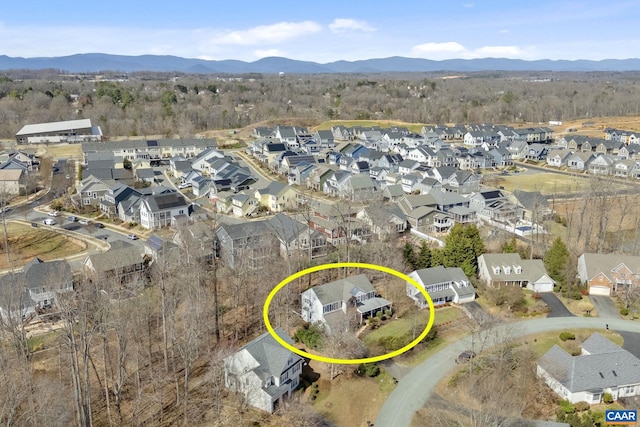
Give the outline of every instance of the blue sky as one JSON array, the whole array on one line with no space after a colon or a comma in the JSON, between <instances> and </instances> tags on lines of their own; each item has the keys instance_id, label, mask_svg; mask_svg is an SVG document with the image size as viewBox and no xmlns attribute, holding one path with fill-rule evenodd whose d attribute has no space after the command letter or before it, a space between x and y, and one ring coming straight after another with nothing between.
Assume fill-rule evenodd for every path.
<instances>
[{"instance_id":1,"label":"blue sky","mask_svg":"<svg viewBox=\"0 0 640 427\"><path fill-rule=\"evenodd\" d=\"M514 1L377 1L279 1L275 2L236 0L210 2L178 1L168 2L140 0L93 2L70 0L59 2L43 0L4 1L0 13L0 54L25 57L54 56L96 52L127 55L158 54L207 59L233 59L253 61L270 55L324 63L339 60L353 60L399 56L435 59L500 57L526 59L619 59L640 57L640 0L624 1L537 1L529 3Z\"/></svg>"}]
</instances>

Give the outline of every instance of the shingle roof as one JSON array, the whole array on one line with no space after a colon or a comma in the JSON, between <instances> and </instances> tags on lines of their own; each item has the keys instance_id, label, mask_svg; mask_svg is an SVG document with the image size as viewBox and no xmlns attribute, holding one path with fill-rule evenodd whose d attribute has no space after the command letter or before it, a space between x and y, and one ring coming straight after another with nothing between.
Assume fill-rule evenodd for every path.
<instances>
[{"instance_id":1,"label":"shingle roof","mask_svg":"<svg viewBox=\"0 0 640 427\"><path fill-rule=\"evenodd\" d=\"M350 277L321 285L316 286L312 288L319 300L323 305L338 301L348 301L352 295L354 295L353 291L357 289L365 293L375 290L365 274L361 274L356 276Z\"/></svg>"},{"instance_id":2,"label":"shingle roof","mask_svg":"<svg viewBox=\"0 0 640 427\"><path fill-rule=\"evenodd\" d=\"M142 255L137 247L134 245L125 241L118 240L112 243L110 249L105 252L89 255L88 257L96 272L100 273L128 266L142 262Z\"/></svg>"},{"instance_id":3,"label":"shingle roof","mask_svg":"<svg viewBox=\"0 0 640 427\"><path fill-rule=\"evenodd\" d=\"M590 391L601 391L608 388L640 383L640 360L627 351L617 346L595 332L584 344L594 352L577 356L572 356L557 345L553 347L541 357L538 363L545 371L561 383L571 392Z\"/></svg>"},{"instance_id":4,"label":"shingle roof","mask_svg":"<svg viewBox=\"0 0 640 427\"><path fill-rule=\"evenodd\" d=\"M33 124L29 124L22 127L15 135L18 136L28 134L33 134L64 131L75 129L90 128L92 127L90 119L80 119L78 120L61 121L55 122Z\"/></svg>"}]
</instances>

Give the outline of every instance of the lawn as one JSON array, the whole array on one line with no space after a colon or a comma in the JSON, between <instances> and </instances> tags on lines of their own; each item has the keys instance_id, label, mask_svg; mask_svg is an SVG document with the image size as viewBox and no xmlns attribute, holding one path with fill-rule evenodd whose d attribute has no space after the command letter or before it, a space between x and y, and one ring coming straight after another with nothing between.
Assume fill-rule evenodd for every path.
<instances>
[{"instance_id":1,"label":"lawn","mask_svg":"<svg viewBox=\"0 0 640 427\"><path fill-rule=\"evenodd\" d=\"M37 154L40 155L44 153L53 158L63 158L82 159L82 144L76 144L31 144L29 145L20 145L16 147L19 149L27 149L31 150L36 149Z\"/></svg>"},{"instance_id":2,"label":"lawn","mask_svg":"<svg viewBox=\"0 0 640 427\"><path fill-rule=\"evenodd\" d=\"M590 186L589 180L566 174L542 172L538 173L534 173L501 175L495 175L488 178L494 185L503 187L508 191L512 191L516 189L528 191L538 191L546 195L582 192L588 190Z\"/></svg>"},{"instance_id":3,"label":"lawn","mask_svg":"<svg viewBox=\"0 0 640 427\"><path fill-rule=\"evenodd\" d=\"M540 357L556 344L567 351L571 352L571 350L579 348L584 341L594 333L597 332L620 346L624 343L622 336L615 332L610 330L594 329L575 329L577 330L566 330L575 334L576 339L564 341L560 340L559 336L562 331L555 331L521 338L518 342L532 344L532 349L536 356Z\"/></svg>"},{"instance_id":4,"label":"lawn","mask_svg":"<svg viewBox=\"0 0 640 427\"><path fill-rule=\"evenodd\" d=\"M78 241L70 239L61 234L43 227L33 227L16 223L7 223L7 231L9 243L9 252L13 267L22 266L36 256L44 260L48 260L61 258L70 256L81 252L87 248ZM5 237L2 231L0 238L0 269L5 269L9 268L7 257L7 252L4 246Z\"/></svg>"}]
</instances>

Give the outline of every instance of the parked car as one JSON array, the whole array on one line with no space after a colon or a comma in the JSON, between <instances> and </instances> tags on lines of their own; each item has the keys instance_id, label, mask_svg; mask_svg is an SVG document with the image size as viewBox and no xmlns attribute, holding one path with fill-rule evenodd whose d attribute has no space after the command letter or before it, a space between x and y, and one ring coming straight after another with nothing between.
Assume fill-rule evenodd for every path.
<instances>
[{"instance_id":1,"label":"parked car","mask_svg":"<svg viewBox=\"0 0 640 427\"><path fill-rule=\"evenodd\" d=\"M59 212L57 211L51 211L47 213L49 214L47 215L54 217L55 217L59 216Z\"/></svg>"},{"instance_id":2,"label":"parked car","mask_svg":"<svg viewBox=\"0 0 640 427\"><path fill-rule=\"evenodd\" d=\"M456 360L456 364L459 364L467 362L474 358L475 358L476 354L473 350L467 350L459 354Z\"/></svg>"},{"instance_id":3,"label":"parked car","mask_svg":"<svg viewBox=\"0 0 640 427\"><path fill-rule=\"evenodd\" d=\"M85 225L89 225L90 223L91 222L87 219L81 219L79 222L80 224Z\"/></svg>"},{"instance_id":4,"label":"parked car","mask_svg":"<svg viewBox=\"0 0 640 427\"><path fill-rule=\"evenodd\" d=\"M53 226L51 225L56 225L56 221L50 218L47 218L42 221L43 224Z\"/></svg>"},{"instance_id":5,"label":"parked car","mask_svg":"<svg viewBox=\"0 0 640 427\"><path fill-rule=\"evenodd\" d=\"M68 221L72 222L76 222L77 221L77 217L75 216L69 216L68 219Z\"/></svg>"},{"instance_id":6,"label":"parked car","mask_svg":"<svg viewBox=\"0 0 640 427\"><path fill-rule=\"evenodd\" d=\"M138 236L134 234L128 234L127 237L128 239L133 240L137 240L138 238Z\"/></svg>"},{"instance_id":7,"label":"parked car","mask_svg":"<svg viewBox=\"0 0 640 427\"><path fill-rule=\"evenodd\" d=\"M95 224L97 228L105 228L105 225L102 223L98 222Z\"/></svg>"}]
</instances>

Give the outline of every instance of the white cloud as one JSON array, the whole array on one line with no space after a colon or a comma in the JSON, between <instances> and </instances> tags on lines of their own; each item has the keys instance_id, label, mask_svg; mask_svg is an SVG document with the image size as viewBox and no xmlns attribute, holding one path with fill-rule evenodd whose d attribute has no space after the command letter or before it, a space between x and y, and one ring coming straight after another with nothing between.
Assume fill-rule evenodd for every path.
<instances>
[{"instance_id":1,"label":"white cloud","mask_svg":"<svg viewBox=\"0 0 640 427\"><path fill-rule=\"evenodd\" d=\"M475 3L466 3L462 5L464 6L462 7L467 8L473 8L475 5Z\"/></svg>"},{"instance_id":2,"label":"white cloud","mask_svg":"<svg viewBox=\"0 0 640 427\"><path fill-rule=\"evenodd\" d=\"M339 18L334 20L330 25L329 23L329 29L334 33L342 33L351 31L373 32L377 30L365 21L352 19L343 19Z\"/></svg>"},{"instance_id":3,"label":"white cloud","mask_svg":"<svg viewBox=\"0 0 640 427\"><path fill-rule=\"evenodd\" d=\"M510 30L508 29L503 29L499 31L501 34L505 34L510 32Z\"/></svg>"},{"instance_id":4,"label":"white cloud","mask_svg":"<svg viewBox=\"0 0 640 427\"><path fill-rule=\"evenodd\" d=\"M411 53L416 56L434 60L451 59L468 59L492 57L523 58L527 55L526 51L516 46L485 46L475 49L469 49L461 44L456 42L444 42L442 43L426 43L415 46L411 49Z\"/></svg>"},{"instance_id":5,"label":"white cloud","mask_svg":"<svg viewBox=\"0 0 640 427\"><path fill-rule=\"evenodd\" d=\"M278 49L259 49L254 51L254 53L255 57L259 58L272 57L286 57L287 55L285 52Z\"/></svg>"},{"instance_id":6,"label":"white cloud","mask_svg":"<svg viewBox=\"0 0 640 427\"><path fill-rule=\"evenodd\" d=\"M443 43L426 43L415 46L411 49L412 53L419 55L442 54L454 54L464 52L466 51L466 48L460 44L456 42L445 42Z\"/></svg>"},{"instance_id":7,"label":"white cloud","mask_svg":"<svg viewBox=\"0 0 640 427\"><path fill-rule=\"evenodd\" d=\"M278 43L321 31L322 27L318 24L312 21L303 21L301 22L282 22L270 25L259 26L245 30L239 31L230 31L223 35L212 38L211 42L217 44L244 45L256 45L266 43Z\"/></svg>"},{"instance_id":8,"label":"white cloud","mask_svg":"<svg viewBox=\"0 0 640 427\"><path fill-rule=\"evenodd\" d=\"M511 58L516 57L521 57L524 52L519 48L515 46L486 46L475 50L472 52L474 56L489 57L507 57Z\"/></svg>"}]
</instances>

